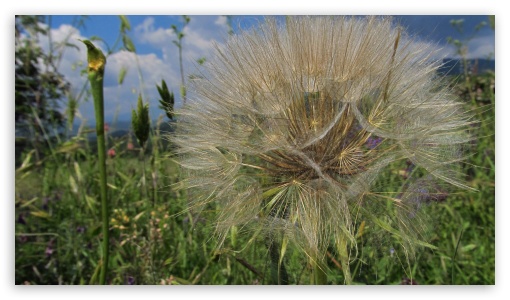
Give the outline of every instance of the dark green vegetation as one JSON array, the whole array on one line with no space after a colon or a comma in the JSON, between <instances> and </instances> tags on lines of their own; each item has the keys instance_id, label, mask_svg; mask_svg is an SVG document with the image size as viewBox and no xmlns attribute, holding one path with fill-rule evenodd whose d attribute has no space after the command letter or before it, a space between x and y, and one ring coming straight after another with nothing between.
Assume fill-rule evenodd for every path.
<instances>
[{"instance_id":1,"label":"dark green vegetation","mask_svg":"<svg viewBox=\"0 0 510 300\"><path fill-rule=\"evenodd\" d=\"M179 178L179 168L173 161L171 142L165 141L163 128L170 128L161 120L150 128L148 140L142 149L133 134L117 136L106 131L108 155L106 162L109 206L110 261L106 281L110 284L271 284L275 283L308 284L313 281L314 271L302 254L289 245L282 264L278 265L278 246L261 238L254 241L240 228L233 230L221 250L216 249L213 224L217 211L214 203L200 215L186 212L188 197L174 188ZM407 260L397 242L382 235L382 230L359 222L358 249L351 249L351 273L354 284L495 284L495 276L495 76L493 72L469 72L462 76L449 78L468 109L473 111L479 123L473 126L473 132L478 138L472 145L469 158L464 165L468 185L478 190L446 194L422 207L430 217L431 230L427 242L438 248L419 248L414 260ZM87 137L87 131L77 135L36 141L19 148L20 158L16 165L15 194L15 284L98 284L100 275L102 250L101 212L98 163L95 142ZM342 284L344 279L338 254L333 249L328 254L327 280L329 284ZM389 170L385 183L390 191L406 173L406 165ZM33 128L43 128L31 122Z\"/></svg>"}]
</instances>

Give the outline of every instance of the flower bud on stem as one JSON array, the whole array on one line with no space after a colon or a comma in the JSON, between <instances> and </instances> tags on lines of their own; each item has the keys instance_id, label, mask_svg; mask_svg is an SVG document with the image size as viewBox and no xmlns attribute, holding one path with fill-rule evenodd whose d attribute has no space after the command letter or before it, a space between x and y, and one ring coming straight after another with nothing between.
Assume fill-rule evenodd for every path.
<instances>
[{"instance_id":1,"label":"flower bud on stem","mask_svg":"<svg viewBox=\"0 0 510 300\"><path fill-rule=\"evenodd\" d=\"M102 208L102 227L103 239L102 248L103 256L100 277L100 284L103 285L106 283L106 277L108 265L109 249L109 224L107 194L106 171L106 153L104 127L104 109L103 88L104 70L106 62L106 58L100 49L96 48L90 41L84 39L83 43L87 46L88 76L91 86L92 95L94 100L98 154L98 161L100 181L100 189Z\"/></svg>"}]
</instances>

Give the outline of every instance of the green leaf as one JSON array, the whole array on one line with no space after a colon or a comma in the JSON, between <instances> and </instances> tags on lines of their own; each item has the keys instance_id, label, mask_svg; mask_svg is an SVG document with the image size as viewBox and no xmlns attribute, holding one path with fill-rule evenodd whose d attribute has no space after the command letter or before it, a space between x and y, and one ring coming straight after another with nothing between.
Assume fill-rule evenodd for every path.
<instances>
[{"instance_id":1,"label":"green leaf","mask_svg":"<svg viewBox=\"0 0 510 300\"><path fill-rule=\"evenodd\" d=\"M117 189L119 188L114 185L110 183L107 183L107 186L112 189L117 190L119 190Z\"/></svg>"},{"instance_id":2,"label":"green leaf","mask_svg":"<svg viewBox=\"0 0 510 300\"><path fill-rule=\"evenodd\" d=\"M30 164L30 163L32 156L35 152L35 150L32 150L28 152L22 164L18 170L24 169L28 167Z\"/></svg>"},{"instance_id":3,"label":"green leaf","mask_svg":"<svg viewBox=\"0 0 510 300\"><path fill-rule=\"evenodd\" d=\"M138 221L145 213L145 211L142 211L133 218L134 221Z\"/></svg>"},{"instance_id":4,"label":"green leaf","mask_svg":"<svg viewBox=\"0 0 510 300\"><path fill-rule=\"evenodd\" d=\"M484 21L481 22L475 26L475 31L479 31L479 30L487 25L488 24Z\"/></svg>"},{"instance_id":5,"label":"green leaf","mask_svg":"<svg viewBox=\"0 0 510 300\"><path fill-rule=\"evenodd\" d=\"M186 97L186 87L181 85L180 90L181 97L184 98Z\"/></svg>"},{"instance_id":6,"label":"green leaf","mask_svg":"<svg viewBox=\"0 0 510 300\"><path fill-rule=\"evenodd\" d=\"M85 201L87 205L87 207L92 211L90 212L94 212L96 211L97 201L92 197L88 195L85 195Z\"/></svg>"},{"instance_id":7,"label":"green leaf","mask_svg":"<svg viewBox=\"0 0 510 300\"><path fill-rule=\"evenodd\" d=\"M173 262L173 258L171 257L167 259L166 259L163 264L165 266L166 266L172 263Z\"/></svg>"},{"instance_id":8,"label":"green leaf","mask_svg":"<svg viewBox=\"0 0 510 300\"><path fill-rule=\"evenodd\" d=\"M179 277L173 276L174 281L172 281L172 285L176 284L185 285L192 285L190 284L192 283L187 280Z\"/></svg>"},{"instance_id":9,"label":"green leaf","mask_svg":"<svg viewBox=\"0 0 510 300\"><path fill-rule=\"evenodd\" d=\"M199 65L203 65L206 61L206 59L207 58L204 57L200 58L196 60Z\"/></svg>"},{"instance_id":10,"label":"green leaf","mask_svg":"<svg viewBox=\"0 0 510 300\"><path fill-rule=\"evenodd\" d=\"M463 246L461 249L462 252L466 252L474 249L478 246L474 244L468 244L470 245Z\"/></svg>"},{"instance_id":11,"label":"green leaf","mask_svg":"<svg viewBox=\"0 0 510 300\"><path fill-rule=\"evenodd\" d=\"M495 27L495 15L490 15L489 17L488 15L489 20L489 24L492 30L493 29L494 31Z\"/></svg>"},{"instance_id":12,"label":"green leaf","mask_svg":"<svg viewBox=\"0 0 510 300\"><path fill-rule=\"evenodd\" d=\"M126 67L122 66L122 67L119 73L118 78L118 84L121 85L122 85L128 70Z\"/></svg>"},{"instance_id":13,"label":"green leaf","mask_svg":"<svg viewBox=\"0 0 510 300\"><path fill-rule=\"evenodd\" d=\"M130 52L136 52L136 49L132 41L129 37L130 36L124 35L122 39L123 40L123 44L125 49Z\"/></svg>"},{"instance_id":14,"label":"green leaf","mask_svg":"<svg viewBox=\"0 0 510 300\"><path fill-rule=\"evenodd\" d=\"M464 33L463 32L464 19L458 19L456 20L450 20L450 24L460 33Z\"/></svg>"},{"instance_id":15,"label":"green leaf","mask_svg":"<svg viewBox=\"0 0 510 300\"><path fill-rule=\"evenodd\" d=\"M31 216L32 215L36 217L49 219L51 217L47 212L43 211L34 211L36 212L31 212Z\"/></svg>"},{"instance_id":16,"label":"green leaf","mask_svg":"<svg viewBox=\"0 0 510 300\"><path fill-rule=\"evenodd\" d=\"M376 216L370 214L366 215L375 223L383 229L394 235L395 237L402 238L400 232L387 223L381 219L376 217ZM437 247L423 241L416 239L412 239L412 242L418 245L429 248L435 250L439 249Z\"/></svg>"},{"instance_id":17,"label":"green leaf","mask_svg":"<svg viewBox=\"0 0 510 300\"><path fill-rule=\"evenodd\" d=\"M131 182L131 178L129 177L125 174L119 171L117 171L117 175L118 175L127 183Z\"/></svg>"},{"instance_id":18,"label":"green leaf","mask_svg":"<svg viewBox=\"0 0 510 300\"><path fill-rule=\"evenodd\" d=\"M233 226L230 228L231 238L231 244L234 249L236 246L236 240L238 239L236 239L238 231L237 230L237 226Z\"/></svg>"},{"instance_id":19,"label":"green leaf","mask_svg":"<svg viewBox=\"0 0 510 300\"><path fill-rule=\"evenodd\" d=\"M287 247L289 241L287 237L288 236L284 236L281 247L280 251L279 260L278 265L279 263L279 268L282 265L283 259L285 255Z\"/></svg>"},{"instance_id":20,"label":"green leaf","mask_svg":"<svg viewBox=\"0 0 510 300\"><path fill-rule=\"evenodd\" d=\"M131 26L129 21L127 17L123 15L120 15L119 17L121 20L121 31L124 32L126 30L130 31L131 30Z\"/></svg>"},{"instance_id":21,"label":"green leaf","mask_svg":"<svg viewBox=\"0 0 510 300\"><path fill-rule=\"evenodd\" d=\"M72 175L70 175L69 180L71 188L71 191L75 194L79 193L78 192L78 187L74 178Z\"/></svg>"},{"instance_id":22,"label":"green leaf","mask_svg":"<svg viewBox=\"0 0 510 300\"><path fill-rule=\"evenodd\" d=\"M81 170L79 165L75 160L74 165L74 167L78 182L82 182L83 180L82 173L81 175Z\"/></svg>"},{"instance_id":23,"label":"green leaf","mask_svg":"<svg viewBox=\"0 0 510 300\"><path fill-rule=\"evenodd\" d=\"M104 41L101 37L97 36L92 36L88 39L91 41Z\"/></svg>"},{"instance_id":24,"label":"green leaf","mask_svg":"<svg viewBox=\"0 0 510 300\"><path fill-rule=\"evenodd\" d=\"M40 199L38 197L34 197L34 198L26 202L19 207L23 208L27 207L31 205L36 201Z\"/></svg>"},{"instance_id":25,"label":"green leaf","mask_svg":"<svg viewBox=\"0 0 510 300\"><path fill-rule=\"evenodd\" d=\"M80 144L75 141L66 141L56 149L56 153L71 153L80 148Z\"/></svg>"}]
</instances>

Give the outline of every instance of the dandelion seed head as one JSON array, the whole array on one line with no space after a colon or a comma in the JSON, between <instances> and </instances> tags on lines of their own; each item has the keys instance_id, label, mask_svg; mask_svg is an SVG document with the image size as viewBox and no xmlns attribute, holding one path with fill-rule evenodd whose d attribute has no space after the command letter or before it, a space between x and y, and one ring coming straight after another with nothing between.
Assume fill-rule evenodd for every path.
<instances>
[{"instance_id":1,"label":"dandelion seed head","mask_svg":"<svg viewBox=\"0 0 510 300\"><path fill-rule=\"evenodd\" d=\"M253 226L255 232L282 233L311 256L319 257L330 244L345 239L355 246L356 225L360 217L395 229L406 250L412 252L425 227L416 215L422 203L427 202L437 181L465 188L458 165L462 161L466 143L472 139L468 131L469 116L435 74L439 64L431 58L433 47L423 43L416 43L388 18L310 17L288 17L284 25L269 17L259 28L232 37L225 45L217 47L216 55L205 64L201 78L193 81L186 106L180 110L175 132L171 138L178 147L178 154L184 177L180 186L189 190L192 209L201 209L214 200L220 205L216 227L221 244L232 226ZM380 183L393 163L408 161L423 172L411 172L390 195ZM389 221L387 206L388 201L393 208Z\"/></svg>"}]
</instances>

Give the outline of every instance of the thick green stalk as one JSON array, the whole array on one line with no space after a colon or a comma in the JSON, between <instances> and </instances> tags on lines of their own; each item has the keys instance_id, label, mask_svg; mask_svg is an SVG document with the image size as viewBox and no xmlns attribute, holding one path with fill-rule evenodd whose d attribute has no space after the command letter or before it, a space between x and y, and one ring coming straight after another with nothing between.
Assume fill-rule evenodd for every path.
<instances>
[{"instance_id":1,"label":"thick green stalk","mask_svg":"<svg viewBox=\"0 0 510 300\"><path fill-rule=\"evenodd\" d=\"M102 213L102 229L103 237L102 246L103 256L100 277L100 284L104 285L106 282L106 278L108 266L109 250L109 216L107 196L106 165L106 153L104 127L104 109L103 86L104 71L106 60L104 54L89 41L86 40L82 42L87 46L88 66L88 76L91 86L92 95L94 100L95 115L96 121L97 144L98 152L98 162L100 181L100 189Z\"/></svg>"}]
</instances>

